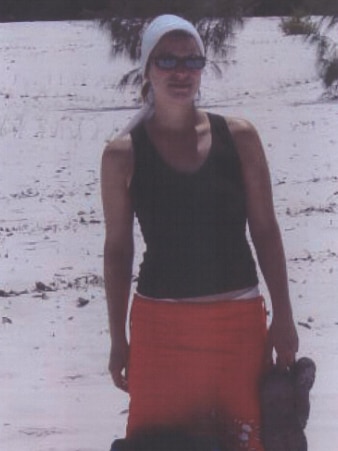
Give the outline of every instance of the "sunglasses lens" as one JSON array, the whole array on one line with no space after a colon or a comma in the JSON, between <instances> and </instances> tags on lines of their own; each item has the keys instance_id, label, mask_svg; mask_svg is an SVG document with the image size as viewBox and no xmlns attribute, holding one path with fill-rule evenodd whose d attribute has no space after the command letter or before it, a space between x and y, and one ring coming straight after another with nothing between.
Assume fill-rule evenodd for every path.
<instances>
[{"instance_id":1,"label":"sunglasses lens","mask_svg":"<svg viewBox=\"0 0 338 451\"><path fill-rule=\"evenodd\" d=\"M206 61L204 57L200 56L195 56L197 57L190 57L185 59L184 63L186 68L195 70L199 70L205 67Z\"/></svg>"},{"instance_id":2,"label":"sunglasses lens","mask_svg":"<svg viewBox=\"0 0 338 451\"><path fill-rule=\"evenodd\" d=\"M173 57L159 57L155 59L155 62L158 68L165 70L170 70L176 68L178 64L178 62L177 58Z\"/></svg>"},{"instance_id":3,"label":"sunglasses lens","mask_svg":"<svg viewBox=\"0 0 338 451\"><path fill-rule=\"evenodd\" d=\"M201 56L193 56L184 58L180 58L173 56L158 56L160 57L154 58L154 62L159 69L166 70L171 70L176 69L180 64L187 69L192 70L199 70L203 69L206 63L205 57Z\"/></svg>"}]
</instances>

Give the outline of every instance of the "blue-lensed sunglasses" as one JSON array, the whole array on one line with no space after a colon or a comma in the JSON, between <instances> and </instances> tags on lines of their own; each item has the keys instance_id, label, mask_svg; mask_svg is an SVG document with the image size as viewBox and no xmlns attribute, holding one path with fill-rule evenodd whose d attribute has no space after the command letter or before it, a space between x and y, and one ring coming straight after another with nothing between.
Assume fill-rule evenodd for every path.
<instances>
[{"instance_id":1,"label":"blue-lensed sunglasses","mask_svg":"<svg viewBox=\"0 0 338 451\"><path fill-rule=\"evenodd\" d=\"M182 67L188 70L200 70L204 68L206 64L206 58L200 55L181 57L176 56L172 55L160 55L151 59L155 63L156 67L162 70L168 70L168 71L177 69L178 67Z\"/></svg>"}]
</instances>

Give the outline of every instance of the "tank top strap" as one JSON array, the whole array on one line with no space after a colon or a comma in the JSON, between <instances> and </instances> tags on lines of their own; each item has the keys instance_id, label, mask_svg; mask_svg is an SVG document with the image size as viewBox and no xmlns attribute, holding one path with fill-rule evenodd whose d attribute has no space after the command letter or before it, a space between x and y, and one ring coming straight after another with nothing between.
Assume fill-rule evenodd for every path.
<instances>
[{"instance_id":1,"label":"tank top strap","mask_svg":"<svg viewBox=\"0 0 338 451\"><path fill-rule=\"evenodd\" d=\"M229 128L225 117L217 114L212 113L208 113L207 112L211 127L211 131L215 140L216 136L222 144L230 148L232 152L238 153L231 133Z\"/></svg>"}]
</instances>

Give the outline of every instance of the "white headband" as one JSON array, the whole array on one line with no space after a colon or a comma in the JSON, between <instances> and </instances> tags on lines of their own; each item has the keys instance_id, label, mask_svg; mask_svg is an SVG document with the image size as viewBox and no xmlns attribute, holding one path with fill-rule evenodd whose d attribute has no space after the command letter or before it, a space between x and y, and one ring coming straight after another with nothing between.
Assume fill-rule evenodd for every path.
<instances>
[{"instance_id":1,"label":"white headband","mask_svg":"<svg viewBox=\"0 0 338 451\"><path fill-rule=\"evenodd\" d=\"M174 15L166 14L157 17L150 23L143 34L141 48L141 68L142 76L144 77L149 57L151 53L162 37L166 34L172 31L185 31L193 37L198 45L202 55L206 54L201 37L195 27L188 21L178 16Z\"/></svg>"}]
</instances>

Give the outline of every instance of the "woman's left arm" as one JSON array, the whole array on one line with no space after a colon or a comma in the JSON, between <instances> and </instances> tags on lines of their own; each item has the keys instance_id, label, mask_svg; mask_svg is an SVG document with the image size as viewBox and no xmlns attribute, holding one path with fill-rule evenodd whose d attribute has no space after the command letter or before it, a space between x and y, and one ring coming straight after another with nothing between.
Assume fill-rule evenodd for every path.
<instances>
[{"instance_id":1,"label":"woman's left arm","mask_svg":"<svg viewBox=\"0 0 338 451\"><path fill-rule=\"evenodd\" d=\"M276 218L273 204L272 191L269 171L262 143L254 127L248 121L237 119L228 119L227 122L240 157L245 188L249 229L256 252L259 264L268 288L272 302L273 316L269 331L267 357L272 360L272 352L274 347L277 355L277 363L281 368L286 369L294 363L296 354L298 350L298 336L294 322L289 294L286 261L279 227Z\"/></svg>"}]
</instances>

